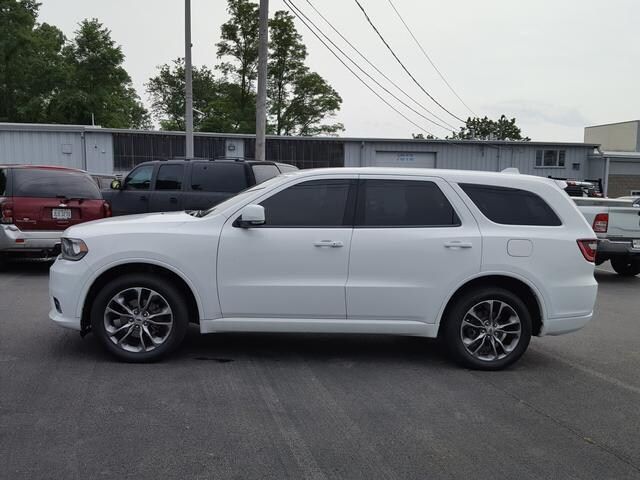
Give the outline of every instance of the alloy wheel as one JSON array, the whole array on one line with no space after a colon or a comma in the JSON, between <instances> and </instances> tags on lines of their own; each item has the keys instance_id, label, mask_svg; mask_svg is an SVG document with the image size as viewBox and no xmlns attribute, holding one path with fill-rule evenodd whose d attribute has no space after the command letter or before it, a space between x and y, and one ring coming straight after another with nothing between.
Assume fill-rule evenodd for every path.
<instances>
[{"instance_id":1,"label":"alloy wheel","mask_svg":"<svg viewBox=\"0 0 640 480\"><path fill-rule=\"evenodd\" d=\"M151 289L143 287L133 287L120 291L109 300L104 311L104 326L109 340L122 349L129 352L142 353L154 350L165 342L173 329L174 319L172 310L166 299L159 293Z\"/></svg>"},{"instance_id":2,"label":"alloy wheel","mask_svg":"<svg viewBox=\"0 0 640 480\"><path fill-rule=\"evenodd\" d=\"M461 321L460 334L462 342L467 352L477 359L488 362L500 360L508 356L517 346L521 338L522 326L520 318L514 308L501 300L489 299L478 303L468 310Z\"/></svg>"}]
</instances>

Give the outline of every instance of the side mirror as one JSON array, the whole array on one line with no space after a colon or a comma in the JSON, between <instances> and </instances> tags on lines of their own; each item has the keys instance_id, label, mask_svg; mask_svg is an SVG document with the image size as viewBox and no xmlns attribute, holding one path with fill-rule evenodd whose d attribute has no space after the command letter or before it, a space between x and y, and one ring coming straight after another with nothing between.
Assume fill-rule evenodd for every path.
<instances>
[{"instance_id":1,"label":"side mirror","mask_svg":"<svg viewBox=\"0 0 640 480\"><path fill-rule=\"evenodd\" d=\"M241 216L236 219L233 225L234 226L242 228L249 228L265 224L265 212L264 207L260 205L251 204L244 207L241 211Z\"/></svg>"},{"instance_id":2,"label":"side mirror","mask_svg":"<svg viewBox=\"0 0 640 480\"><path fill-rule=\"evenodd\" d=\"M122 184L120 180L116 179L115 179L111 181L110 188L114 190L121 190L122 188Z\"/></svg>"}]
</instances>

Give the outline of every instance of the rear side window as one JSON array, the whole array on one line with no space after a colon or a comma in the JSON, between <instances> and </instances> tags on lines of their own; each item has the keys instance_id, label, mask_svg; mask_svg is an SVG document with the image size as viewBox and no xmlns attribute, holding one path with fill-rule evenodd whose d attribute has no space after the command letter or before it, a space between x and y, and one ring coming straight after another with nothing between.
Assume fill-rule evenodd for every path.
<instances>
[{"instance_id":1,"label":"rear side window","mask_svg":"<svg viewBox=\"0 0 640 480\"><path fill-rule=\"evenodd\" d=\"M8 181L7 180L7 170L3 169L0 169L0 197L3 196L7 195L7 185Z\"/></svg>"},{"instance_id":2,"label":"rear side window","mask_svg":"<svg viewBox=\"0 0 640 480\"><path fill-rule=\"evenodd\" d=\"M191 189L195 191L236 193L247 188L248 184L244 164L240 163L216 163L212 161L207 163L196 163L192 165L191 185Z\"/></svg>"},{"instance_id":3,"label":"rear side window","mask_svg":"<svg viewBox=\"0 0 640 480\"><path fill-rule=\"evenodd\" d=\"M15 168L13 178L13 195L17 197L30 197L47 198L64 197L68 199L76 198L87 199L102 199L101 194L96 184L90 176L84 173L66 170L44 169L31 169Z\"/></svg>"},{"instance_id":4,"label":"rear side window","mask_svg":"<svg viewBox=\"0 0 640 480\"><path fill-rule=\"evenodd\" d=\"M486 185L468 184L460 184L460 186L484 215L493 222L501 224L514 225L549 226L558 226L562 224L559 218L551 208L541 197L534 193L519 189Z\"/></svg>"},{"instance_id":5,"label":"rear side window","mask_svg":"<svg viewBox=\"0 0 640 480\"><path fill-rule=\"evenodd\" d=\"M261 183L274 177L279 175L281 173L275 165L271 164L260 165L254 164L252 167L256 183L257 184Z\"/></svg>"},{"instance_id":6,"label":"rear side window","mask_svg":"<svg viewBox=\"0 0 640 480\"><path fill-rule=\"evenodd\" d=\"M353 209L353 195L349 195L355 181L347 179L338 179L334 180L313 180L297 184L279 192L260 203L265 209L266 227L339 227L352 225Z\"/></svg>"},{"instance_id":7,"label":"rear side window","mask_svg":"<svg viewBox=\"0 0 640 480\"><path fill-rule=\"evenodd\" d=\"M356 222L357 227L424 227L447 226L460 226L460 221L452 206L438 186L434 183L429 181L393 180L361 180L358 195Z\"/></svg>"},{"instance_id":8,"label":"rear side window","mask_svg":"<svg viewBox=\"0 0 640 480\"><path fill-rule=\"evenodd\" d=\"M156 190L182 190L182 186L184 170L184 165L178 164L172 164L168 165L162 165L159 169L156 180Z\"/></svg>"}]
</instances>

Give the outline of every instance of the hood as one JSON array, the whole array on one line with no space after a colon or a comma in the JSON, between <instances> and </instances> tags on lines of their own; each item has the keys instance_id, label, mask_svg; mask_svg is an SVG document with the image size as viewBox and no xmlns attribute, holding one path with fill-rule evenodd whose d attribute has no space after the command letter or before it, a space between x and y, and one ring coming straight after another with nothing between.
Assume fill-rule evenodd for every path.
<instances>
[{"instance_id":1,"label":"hood","mask_svg":"<svg viewBox=\"0 0 640 480\"><path fill-rule=\"evenodd\" d=\"M168 212L119 216L88 222L71 227L64 232L64 237L81 238L106 234L142 232L147 231L165 231L169 229L175 228L187 222L192 222L201 220L182 211L180 212Z\"/></svg>"}]
</instances>

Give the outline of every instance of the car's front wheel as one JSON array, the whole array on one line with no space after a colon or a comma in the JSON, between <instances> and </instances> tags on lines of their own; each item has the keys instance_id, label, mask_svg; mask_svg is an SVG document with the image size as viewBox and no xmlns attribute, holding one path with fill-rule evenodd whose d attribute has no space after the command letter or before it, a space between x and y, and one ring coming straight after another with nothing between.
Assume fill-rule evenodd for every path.
<instances>
[{"instance_id":1,"label":"car's front wheel","mask_svg":"<svg viewBox=\"0 0 640 480\"><path fill-rule=\"evenodd\" d=\"M623 257L615 257L611 259L611 263L612 267L617 274L624 276L634 276L640 274L640 260L635 258Z\"/></svg>"},{"instance_id":2,"label":"car's front wheel","mask_svg":"<svg viewBox=\"0 0 640 480\"><path fill-rule=\"evenodd\" d=\"M443 326L443 335L449 351L454 359L465 367L482 370L498 370L504 368L518 360L525 352L530 341L532 329L531 316L525 303L515 294L502 288L487 287L464 292L449 310Z\"/></svg>"},{"instance_id":3,"label":"car's front wheel","mask_svg":"<svg viewBox=\"0 0 640 480\"><path fill-rule=\"evenodd\" d=\"M180 291L164 278L145 274L129 274L115 279L105 285L95 298L91 310L92 329L106 349L122 360L130 362L148 362L157 360L166 355L179 346L186 334L188 323L188 309L184 298Z\"/></svg>"}]
</instances>

